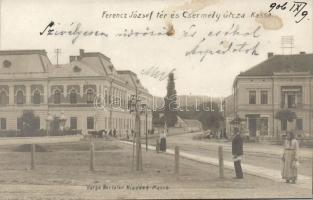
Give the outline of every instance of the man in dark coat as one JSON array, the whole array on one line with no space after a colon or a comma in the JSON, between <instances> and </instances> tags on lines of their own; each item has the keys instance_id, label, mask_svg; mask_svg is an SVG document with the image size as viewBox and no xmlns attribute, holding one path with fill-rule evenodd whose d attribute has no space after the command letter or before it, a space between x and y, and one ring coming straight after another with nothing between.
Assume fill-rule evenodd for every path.
<instances>
[{"instance_id":1,"label":"man in dark coat","mask_svg":"<svg viewBox=\"0 0 313 200\"><path fill-rule=\"evenodd\" d=\"M241 179L243 178L243 174L241 166L241 161L243 154L243 140L240 135L239 128L235 128L234 130L234 134L235 134L232 141L232 153L234 161L234 164L236 176L237 179Z\"/></svg>"}]
</instances>

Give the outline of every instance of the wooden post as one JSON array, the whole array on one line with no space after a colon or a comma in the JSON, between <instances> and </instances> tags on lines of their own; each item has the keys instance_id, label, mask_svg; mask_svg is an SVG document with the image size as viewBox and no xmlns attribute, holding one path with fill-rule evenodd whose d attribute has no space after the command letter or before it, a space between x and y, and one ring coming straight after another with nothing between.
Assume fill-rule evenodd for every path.
<instances>
[{"instance_id":1,"label":"wooden post","mask_svg":"<svg viewBox=\"0 0 313 200\"><path fill-rule=\"evenodd\" d=\"M160 149L158 148L160 148L159 139L156 139L156 151L158 154Z\"/></svg>"},{"instance_id":2,"label":"wooden post","mask_svg":"<svg viewBox=\"0 0 313 200\"><path fill-rule=\"evenodd\" d=\"M35 145L33 144L31 144L31 169L34 170L35 168Z\"/></svg>"},{"instance_id":3,"label":"wooden post","mask_svg":"<svg viewBox=\"0 0 313 200\"><path fill-rule=\"evenodd\" d=\"M224 169L223 154L223 148L224 147L220 146L219 145L218 150L219 166L219 176L220 178L224 178Z\"/></svg>"},{"instance_id":4,"label":"wooden post","mask_svg":"<svg viewBox=\"0 0 313 200\"><path fill-rule=\"evenodd\" d=\"M175 175L179 175L179 148L177 145L175 148Z\"/></svg>"},{"instance_id":5,"label":"wooden post","mask_svg":"<svg viewBox=\"0 0 313 200\"><path fill-rule=\"evenodd\" d=\"M95 160L94 151L94 145L92 142L90 145L90 171L94 171L94 164Z\"/></svg>"}]
</instances>

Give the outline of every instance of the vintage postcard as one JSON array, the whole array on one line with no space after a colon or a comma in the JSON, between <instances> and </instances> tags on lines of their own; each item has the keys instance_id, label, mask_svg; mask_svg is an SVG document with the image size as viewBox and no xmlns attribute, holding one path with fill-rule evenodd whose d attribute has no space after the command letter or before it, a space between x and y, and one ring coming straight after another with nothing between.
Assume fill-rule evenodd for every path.
<instances>
[{"instance_id":1,"label":"vintage postcard","mask_svg":"<svg viewBox=\"0 0 313 200\"><path fill-rule=\"evenodd\" d=\"M145 0L0 0L0 200L29 200L172 199L193 199L312 198L313 110L313 0Z\"/></svg>"}]
</instances>

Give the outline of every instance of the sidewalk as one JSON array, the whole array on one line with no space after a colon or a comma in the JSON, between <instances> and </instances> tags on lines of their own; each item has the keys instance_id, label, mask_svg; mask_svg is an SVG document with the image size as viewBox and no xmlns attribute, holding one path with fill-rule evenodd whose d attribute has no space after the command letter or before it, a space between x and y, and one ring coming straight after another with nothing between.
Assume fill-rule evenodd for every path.
<instances>
[{"instance_id":1,"label":"sidewalk","mask_svg":"<svg viewBox=\"0 0 313 200\"><path fill-rule=\"evenodd\" d=\"M260 143L244 143L244 148L248 148L249 150L249 152L257 153L261 153L277 155L282 155L283 153L283 146L275 145ZM215 141L209 140L205 141L201 140L198 142L205 142L210 145L214 145L217 146L221 145L227 150L231 150L231 142L229 141ZM300 148L299 151L299 156L305 158L312 159L313 157L313 149L307 148Z\"/></svg>"},{"instance_id":2,"label":"sidewalk","mask_svg":"<svg viewBox=\"0 0 313 200\"><path fill-rule=\"evenodd\" d=\"M284 181L281 177L281 171L250 165L246 164L242 164L242 166L244 173L274 180L274 181L283 183ZM180 152L180 156L184 158L204 163L207 163L213 165L218 166L218 159L210 157L197 155L188 153L181 151ZM293 186L305 189L311 189L312 187L312 181L311 177L298 174L298 179L297 184L293 185ZM224 160L224 167L228 169L233 169L233 162L228 161ZM174 150L172 149L167 149L166 153L171 155L175 154ZM156 146L148 145L148 149L151 150L155 150ZM119 141L122 143L128 144L132 144L131 142L125 141ZM230 146L228 144L224 144L225 148ZM142 148L144 148L146 144L142 144ZM221 143L215 143L218 144L223 144Z\"/></svg>"},{"instance_id":3,"label":"sidewalk","mask_svg":"<svg viewBox=\"0 0 313 200\"><path fill-rule=\"evenodd\" d=\"M66 136L51 136L33 137L6 137L0 138L0 145L8 145L27 144L42 144L55 143L59 143L76 142L82 139L83 139L83 135L68 135Z\"/></svg>"}]
</instances>

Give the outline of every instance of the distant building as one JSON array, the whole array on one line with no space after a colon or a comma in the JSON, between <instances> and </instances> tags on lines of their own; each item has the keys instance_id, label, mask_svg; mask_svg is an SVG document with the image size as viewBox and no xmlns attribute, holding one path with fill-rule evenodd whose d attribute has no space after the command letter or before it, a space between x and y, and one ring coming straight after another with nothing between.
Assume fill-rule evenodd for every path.
<instances>
[{"instance_id":1,"label":"distant building","mask_svg":"<svg viewBox=\"0 0 313 200\"><path fill-rule=\"evenodd\" d=\"M135 73L128 71L117 71L109 58L102 54L97 52L86 52L81 49L79 56L70 56L69 64L59 65L52 65L45 50L28 50L0 51L0 130L17 130L21 128L20 119L23 110L33 110L38 119L38 129L64 128L74 130L81 130L85 134L90 130L116 129L119 134L125 134L126 130L134 129L134 115L127 110L127 104L130 96L135 94L137 91L143 102L150 106L152 102L152 97L149 93L141 84ZM141 126L144 131L147 117L147 129L152 129L152 117L150 111L147 116L142 115L142 121ZM94 101L98 96L103 106L95 109ZM51 124L52 119L62 119L65 123L62 125L57 123Z\"/></svg>"},{"instance_id":2,"label":"distant building","mask_svg":"<svg viewBox=\"0 0 313 200\"><path fill-rule=\"evenodd\" d=\"M199 120L193 119L182 119L181 117L177 116L177 121L175 125L176 128L183 128L188 131L201 131L202 129L202 124Z\"/></svg>"},{"instance_id":3,"label":"distant building","mask_svg":"<svg viewBox=\"0 0 313 200\"><path fill-rule=\"evenodd\" d=\"M268 59L240 74L236 77L233 86L233 93L230 97L226 98L226 102L225 111L228 131L230 131L230 126L229 122L235 118L238 117L244 120L245 128L244 132L252 137L275 138L279 138L284 134L287 129L295 131L296 134L303 136L313 136L312 130L313 126L312 120L313 84L313 54L308 54L302 53L295 55L273 55L273 53L268 53ZM281 110L289 110L296 113L297 118L292 122L276 119L276 113Z\"/></svg>"}]
</instances>

